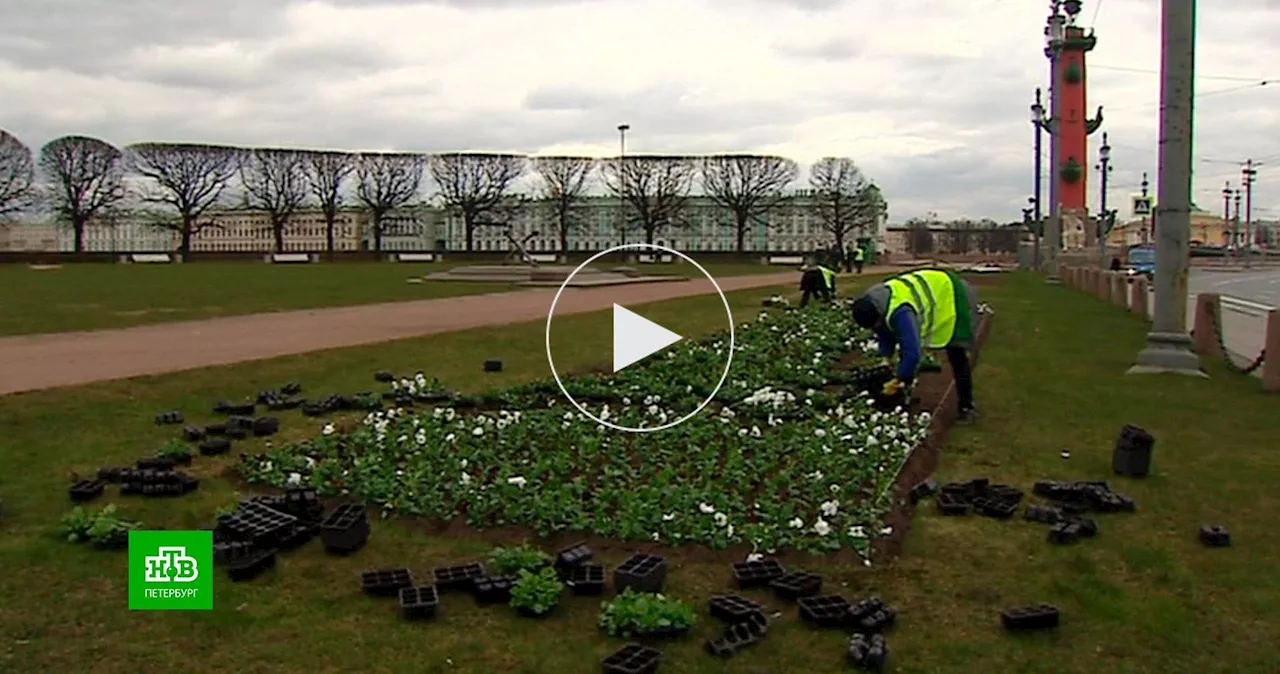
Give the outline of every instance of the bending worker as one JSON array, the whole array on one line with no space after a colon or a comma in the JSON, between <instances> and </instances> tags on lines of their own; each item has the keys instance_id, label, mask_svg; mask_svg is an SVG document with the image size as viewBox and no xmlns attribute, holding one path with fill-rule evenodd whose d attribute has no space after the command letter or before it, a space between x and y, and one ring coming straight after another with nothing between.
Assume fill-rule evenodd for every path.
<instances>
[{"instance_id":1,"label":"bending worker","mask_svg":"<svg viewBox=\"0 0 1280 674\"><path fill-rule=\"evenodd\" d=\"M800 304L801 308L807 305L811 296L816 296L820 301L829 302L835 298L835 286L836 272L821 264L806 265L803 271L800 284L800 290L804 292Z\"/></svg>"},{"instance_id":2,"label":"bending worker","mask_svg":"<svg viewBox=\"0 0 1280 674\"><path fill-rule=\"evenodd\" d=\"M976 290L950 270L924 269L903 274L874 285L853 302L852 308L854 321L862 327L873 330L878 338L880 353L888 362L899 349L900 355L895 378L885 385L884 393L892 396L914 381L924 349L944 349L956 381L960 422L972 422L977 418L973 398L972 374L968 351L973 348L976 336L979 307Z\"/></svg>"}]
</instances>

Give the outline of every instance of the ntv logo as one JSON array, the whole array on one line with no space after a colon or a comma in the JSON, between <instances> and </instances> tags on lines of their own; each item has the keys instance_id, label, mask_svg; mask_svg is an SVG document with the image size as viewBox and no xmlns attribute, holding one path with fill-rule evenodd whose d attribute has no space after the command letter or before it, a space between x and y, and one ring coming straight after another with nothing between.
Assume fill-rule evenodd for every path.
<instances>
[{"instance_id":1,"label":"ntv logo","mask_svg":"<svg viewBox=\"0 0 1280 674\"><path fill-rule=\"evenodd\" d=\"M197 559L187 555L186 547L160 547L156 555L145 557L145 581L149 583L162 583L177 582L188 583L193 582L199 577Z\"/></svg>"}]
</instances>

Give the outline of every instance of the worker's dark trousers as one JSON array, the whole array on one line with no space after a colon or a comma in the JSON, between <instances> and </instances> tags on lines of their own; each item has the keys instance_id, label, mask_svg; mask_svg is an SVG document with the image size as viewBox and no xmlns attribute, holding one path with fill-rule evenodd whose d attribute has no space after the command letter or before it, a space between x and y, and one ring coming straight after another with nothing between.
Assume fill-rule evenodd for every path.
<instances>
[{"instance_id":1,"label":"worker's dark trousers","mask_svg":"<svg viewBox=\"0 0 1280 674\"><path fill-rule=\"evenodd\" d=\"M803 292L800 307L806 307L812 297L815 297L822 301L828 301L832 298L832 294L830 290L826 285L825 278L821 272L816 270L811 270L805 272L802 276L800 288Z\"/></svg>"},{"instance_id":2,"label":"worker's dark trousers","mask_svg":"<svg viewBox=\"0 0 1280 674\"><path fill-rule=\"evenodd\" d=\"M856 269L856 273L861 274L863 271L864 261L855 261L854 265Z\"/></svg>"},{"instance_id":3,"label":"worker's dark trousers","mask_svg":"<svg viewBox=\"0 0 1280 674\"><path fill-rule=\"evenodd\" d=\"M964 348L957 346L949 346L944 349L954 375L957 389L958 401L958 407L961 413L973 408L973 393L972 372L968 354Z\"/></svg>"}]
</instances>

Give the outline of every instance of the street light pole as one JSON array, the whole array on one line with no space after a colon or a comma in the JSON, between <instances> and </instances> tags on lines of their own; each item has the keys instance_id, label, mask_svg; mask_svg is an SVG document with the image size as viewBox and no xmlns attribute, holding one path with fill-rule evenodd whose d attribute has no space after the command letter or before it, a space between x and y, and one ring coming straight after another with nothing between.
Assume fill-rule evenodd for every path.
<instances>
[{"instance_id":1,"label":"street light pole","mask_svg":"<svg viewBox=\"0 0 1280 674\"><path fill-rule=\"evenodd\" d=\"M1248 159L1242 172L1242 180L1245 192L1245 235L1244 239L1245 249L1245 268L1250 270L1253 253L1252 212L1252 198L1253 186L1257 173L1253 159Z\"/></svg>"},{"instance_id":2,"label":"street light pole","mask_svg":"<svg viewBox=\"0 0 1280 674\"><path fill-rule=\"evenodd\" d=\"M1236 261L1239 261L1240 230L1241 214L1242 192L1240 188L1235 188L1233 198L1233 218L1232 223L1234 244L1236 252Z\"/></svg>"},{"instance_id":3,"label":"street light pole","mask_svg":"<svg viewBox=\"0 0 1280 674\"><path fill-rule=\"evenodd\" d=\"M1234 260L1236 239L1234 228L1230 227L1231 219L1231 199L1233 192L1230 181L1227 181L1221 193L1223 197L1223 222L1224 234L1230 232L1227 243L1228 255Z\"/></svg>"},{"instance_id":4,"label":"street light pole","mask_svg":"<svg viewBox=\"0 0 1280 674\"><path fill-rule=\"evenodd\" d=\"M622 245L627 245L626 203L627 183L628 177L625 167L626 133L631 128L629 124L624 123L616 126L619 133L619 168L618 166L620 194L619 193L618 228Z\"/></svg>"},{"instance_id":5,"label":"street light pole","mask_svg":"<svg viewBox=\"0 0 1280 674\"><path fill-rule=\"evenodd\" d=\"M1042 90L1037 87L1035 91L1035 101L1031 107L1032 122L1035 129L1034 150L1034 194L1033 198L1034 216L1033 226L1034 242L1033 269L1039 271L1041 267L1041 246L1043 225L1042 202L1042 186L1043 178L1042 155L1043 136L1047 122L1045 114L1045 109L1042 103Z\"/></svg>"},{"instance_id":6,"label":"street light pole","mask_svg":"<svg viewBox=\"0 0 1280 674\"><path fill-rule=\"evenodd\" d=\"M1138 353L1135 365L1127 371L1132 374L1168 372L1205 377L1187 331L1186 318L1188 290L1187 285L1193 162L1196 8L1195 0L1162 0L1162 45L1158 195L1155 219L1157 243L1155 250L1155 313L1145 348Z\"/></svg>"},{"instance_id":7,"label":"street light pole","mask_svg":"<svg viewBox=\"0 0 1280 674\"><path fill-rule=\"evenodd\" d=\"M1111 148L1108 141L1108 136L1105 131L1102 136L1102 144L1099 149L1100 193L1100 211L1097 222L1099 257L1099 269L1106 269L1107 238L1113 223L1113 215L1108 209L1108 175L1112 169L1110 162L1110 156Z\"/></svg>"}]
</instances>

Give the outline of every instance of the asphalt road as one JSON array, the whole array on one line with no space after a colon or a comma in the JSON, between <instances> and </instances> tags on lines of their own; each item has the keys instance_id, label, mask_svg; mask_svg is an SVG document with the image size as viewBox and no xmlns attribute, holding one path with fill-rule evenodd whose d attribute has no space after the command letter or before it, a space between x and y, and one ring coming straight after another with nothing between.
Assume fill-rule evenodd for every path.
<instances>
[{"instance_id":1,"label":"asphalt road","mask_svg":"<svg viewBox=\"0 0 1280 674\"><path fill-rule=\"evenodd\" d=\"M1280 269L1272 268L1261 270L1239 271L1191 270L1188 282L1190 300L1188 308L1188 330L1194 317L1195 296L1201 293L1216 293L1274 307L1280 307ZM1246 361L1252 360L1261 352L1265 339L1265 320L1259 313L1232 310L1229 304L1224 304L1222 315L1224 338L1227 349Z\"/></svg>"},{"instance_id":2,"label":"asphalt road","mask_svg":"<svg viewBox=\"0 0 1280 674\"><path fill-rule=\"evenodd\" d=\"M1189 293L1193 295L1205 292L1211 292L1237 297L1262 304L1280 307L1280 269L1272 268L1263 270L1247 271L1213 271L1192 269L1189 279Z\"/></svg>"}]
</instances>

